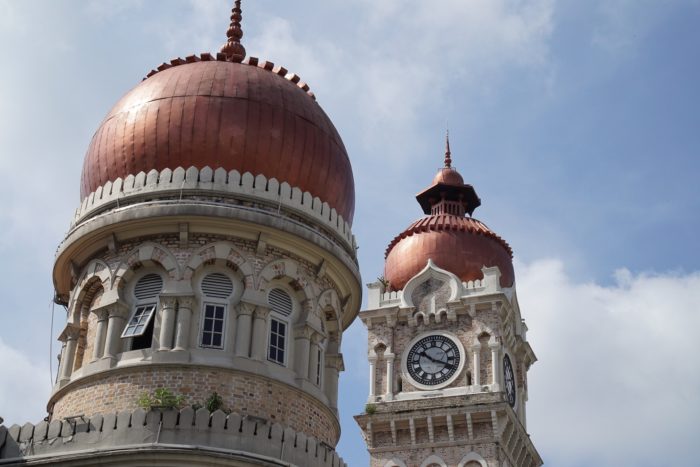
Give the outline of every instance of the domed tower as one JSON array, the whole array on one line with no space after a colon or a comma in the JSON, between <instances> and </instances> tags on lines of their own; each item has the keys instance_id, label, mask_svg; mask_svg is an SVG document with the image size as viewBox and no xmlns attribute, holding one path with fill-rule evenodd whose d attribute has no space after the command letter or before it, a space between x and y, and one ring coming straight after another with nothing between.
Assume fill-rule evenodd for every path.
<instances>
[{"instance_id":1,"label":"domed tower","mask_svg":"<svg viewBox=\"0 0 700 467\"><path fill-rule=\"evenodd\" d=\"M526 338L526 326L521 317L516 295L511 247L484 224L470 216L481 203L475 191L453 167L448 135L444 163L429 187L416 196L425 216L413 223L391 241L386 251L384 278L369 286L368 309L359 314L368 331L369 395L365 413L355 417L364 434L373 467L439 466L480 467L534 467L543 464L526 431L527 370L537 360Z\"/></svg>"},{"instance_id":2,"label":"domed tower","mask_svg":"<svg viewBox=\"0 0 700 467\"><path fill-rule=\"evenodd\" d=\"M337 400L339 371L343 370L342 334L358 313L361 291L355 241L351 231L354 207L354 182L350 161L338 132L305 83L284 68L247 55L241 43L241 2L236 0L226 43L219 54L192 55L162 64L117 102L100 124L86 152L81 181L81 204L56 256L53 274L57 301L67 307L69 319L59 339L63 342L58 377L49 401L47 426L23 431L36 453L57 453L55 439L73 439L62 450L121 450L121 465L129 465L130 454L116 444L147 445L138 462L158 456L174 465L213 465L194 459L182 445L204 447L197 455L230 458L230 465L342 465L334 450L340 435Z\"/></svg>"}]
</instances>

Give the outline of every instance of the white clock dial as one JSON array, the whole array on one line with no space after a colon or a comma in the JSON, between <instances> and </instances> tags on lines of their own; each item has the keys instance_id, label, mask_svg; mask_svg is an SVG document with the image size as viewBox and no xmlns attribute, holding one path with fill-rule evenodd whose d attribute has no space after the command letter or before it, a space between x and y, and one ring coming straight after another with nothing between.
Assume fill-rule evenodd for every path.
<instances>
[{"instance_id":1,"label":"white clock dial","mask_svg":"<svg viewBox=\"0 0 700 467\"><path fill-rule=\"evenodd\" d=\"M460 366L461 356L459 347L455 341L444 335L436 334L426 336L420 339L410 348L406 360L406 370L413 380L424 386L436 386L444 383L454 376Z\"/></svg>"}]
</instances>

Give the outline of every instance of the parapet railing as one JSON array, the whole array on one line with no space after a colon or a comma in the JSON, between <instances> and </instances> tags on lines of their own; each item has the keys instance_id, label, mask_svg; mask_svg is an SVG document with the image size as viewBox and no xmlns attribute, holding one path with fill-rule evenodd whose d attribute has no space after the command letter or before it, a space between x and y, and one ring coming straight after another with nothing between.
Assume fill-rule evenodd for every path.
<instances>
[{"instance_id":1,"label":"parapet railing","mask_svg":"<svg viewBox=\"0 0 700 467\"><path fill-rule=\"evenodd\" d=\"M103 211L128 204L145 195L160 195L169 192L179 198L185 193L200 192L222 193L264 200L279 208L289 209L305 217L315 220L342 240L351 251L355 250L356 244L350 226L337 211L326 202L308 192L303 192L297 187L292 187L286 182L279 183L275 178L268 179L262 174L255 176L248 172L241 174L237 170L227 171L221 168L214 170L207 166L201 169L193 166L185 170L182 166L175 169L152 170L147 173L143 172L108 182L85 197L75 214L71 229L87 219Z\"/></svg>"},{"instance_id":2,"label":"parapet railing","mask_svg":"<svg viewBox=\"0 0 700 467\"><path fill-rule=\"evenodd\" d=\"M260 418L243 416L235 413L227 414L219 410L211 413L205 408L194 411L191 407L180 410L152 410L148 412L140 409L134 411L88 417L75 417L36 424L14 425L9 428L0 425L0 465L16 463L24 459L58 456L90 450L90 456L99 456L99 451L123 450L123 446L136 447L142 451L146 445L156 449L160 446L199 446L224 452L239 452L269 460L274 459L279 460L281 465L292 465L308 467L347 467L335 450L323 442L287 427Z\"/></svg>"}]
</instances>

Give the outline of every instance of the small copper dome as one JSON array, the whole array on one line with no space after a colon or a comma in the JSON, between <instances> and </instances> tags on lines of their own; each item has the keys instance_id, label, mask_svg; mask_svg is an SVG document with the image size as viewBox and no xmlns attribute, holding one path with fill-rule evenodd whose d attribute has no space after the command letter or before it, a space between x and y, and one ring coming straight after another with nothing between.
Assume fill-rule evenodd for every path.
<instances>
[{"instance_id":1,"label":"small copper dome","mask_svg":"<svg viewBox=\"0 0 700 467\"><path fill-rule=\"evenodd\" d=\"M481 222L470 217L465 217L466 212L470 215L482 203L472 186L464 183L462 176L451 166L451 156L448 137L446 144L445 165L434 178L431 186L416 196L425 214L429 215L413 223L390 243L385 254L385 277L393 290L402 290L409 280L421 271L430 259L439 267L456 275L464 282L483 278L482 268L497 266L501 272L500 285L508 288L514 284L514 274L512 262L512 250L508 244Z\"/></svg>"},{"instance_id":2,"label":"small copper dome","mask_svg":"<svg viewBox=\"0 0 700 467\"><path fill-rule=\"evenodd\" d=\"M436 175L433 180L433 185L440 183L448 185L460 186L460 187L464 185L464 181L462 176L453 168L449 167L445 167L440 169Z\"/></svg>"},{"instance_id":3,"label":"small copper dome","mask_svg":"<svg viewBox=\"0 0 700 467\"><path fill-rule=\"evenodd\" d=\"M337 210L348 223L352 223L354 208L354 183L351 165L343 143L332 122L296 75L285 79L286 71L267 62L257 65L257 58L245 63L238 63L221 53L216 58L204 53L201 57L173 60L173 66L165 65L125 95L108 114L94 135L84 161L81 185L81 198L85 197L107 182L144 171L207 166L264 175L311 193Z\"/></svg>"}]
</instances>

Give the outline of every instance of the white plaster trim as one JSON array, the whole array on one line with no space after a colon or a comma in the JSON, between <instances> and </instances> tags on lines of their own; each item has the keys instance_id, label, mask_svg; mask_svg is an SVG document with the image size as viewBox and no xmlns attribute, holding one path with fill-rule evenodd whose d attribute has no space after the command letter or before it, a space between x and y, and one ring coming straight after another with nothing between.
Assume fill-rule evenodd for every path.
<instances>
[{"instance_id":1,"label":"white plaster trim","mask_svg":"<svg viewBox=\"0 0 700 467\"><path fill-rule=\"evenodd\" d=\"M483 467L488 467L486 462L484 458L477 453L472 451L465 455L462 459L458 465L458 467L464 467L467 463L472 461L477 462Z\"/></svg>"},{"instance_id":2,"label":"white plaster trim","mask_svg":"<svg viewBox=\"0 0 700 467\"><path fill-rule=\"evenodd\" d=\"M222 168L214 170L207 166L200 170L195 167L186 168L179 167L173 170L165 169L160 172L152 170L147 173L142 172L108 182L85 197L75 214L71 229L93 216L107 209L118 207L122 204L132 204L147 195L151 196L155 193L166 194L170 193L180 198L184 192L198 191L215 193L223 192L248 198L262 199L275 206L289 209L318 222L338 235L346 244L345 246L354 250L356 244L349 225L337 211L326 202L308 192L302 192L300 188L291 186L285 182L281 183L274 178L267 179L263 174L255 176L248 172L241 174L235 170L228 172Z\"/></svg>"},{"instance_id":3,"label":"white plaster trim","mask_svg":"<svg viewBox=\"0 0 700 467\"><path fill-rule=\"evenodd\" d=\"M399 459L395 457L385 463L383 467L407 467L405 463Z\"/></svg>"},{"instance_id":4,"label":"white plaster trim","mask_svg":"<svg viewBox=\"0 0 700 467\"><path fill-rule=\"evenodd\" d=\"M424 460L420 467L426 467L432 464L437 464L441 467L448 467L445 463L441 458L436 455L432 455L430 456Z\"/></svg>"},{"instance_id":5,"label":"white plaster trim","mask_svg":"<svg viewBox=\"0 0 700 467\"><path fill-rule=\"evenodd\" d=\"M427 280L431 278L448 282L451 292L448 301L453 301L462 295L462 284L457 276L436 266L430 258L422 271L409 280L405 286L401 295L401 307L409 307L413 306L411 296L415 288Z\"/></svg>"},{"instance_id":6,"label":"white plaster trim","mask_svg":"<svg viewBox=\"0 0 700 467\"><path fill-rule=\"evenodd\" d=\"M432 391L440 389L450 385L462 374L466 362L467 356L463 345L457 336L451 333L444 331L428 331L420 334L412 339L406 347L402 354L401 365L401 369L402 375L405 380L410 381L410 384L420 389ZM407 370L407 359L411 348L421 339L430 335L440 335L448 338L454 342L459 350L460 354L460 362L456 372L449 379L442 383L437 385L431 386L420 384L411 377Z\"/></svg>"}]
</instances>

